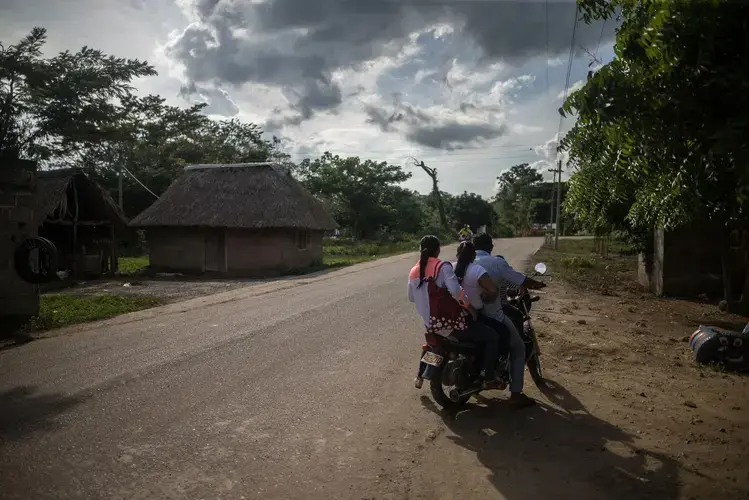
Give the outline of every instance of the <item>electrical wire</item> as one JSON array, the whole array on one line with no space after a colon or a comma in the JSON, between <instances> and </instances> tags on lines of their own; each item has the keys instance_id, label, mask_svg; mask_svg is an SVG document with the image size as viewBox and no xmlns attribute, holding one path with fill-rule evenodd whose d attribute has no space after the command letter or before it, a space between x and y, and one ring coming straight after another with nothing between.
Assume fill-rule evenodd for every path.
<instances>
[{"instance_id":1,"label":"electrical wire","mask_svg":"<svg viewBox=\"0 0 749 500\"><path fill-rule=\"evenodd\" d=\"M545 69L546 75L546 92L548 95L550 86L549 69L549 33L548 0L546 0L545 3L545 51L546 65Z\"/></svg>"},{"instance_id":2,"label":"electrical wire","mask_svg":"<svg viewBox=\"0 0 749 500\"><path fill-rule=\"evenodd\" d=\"M602 23L602 26L595 52L594 57L595 60L598 61L598 54L602 40L606 23L606 19L605 17Z\"/></svg>"},{"instance_id":3,"label":"electrical wire","mask_svg":"<svg viewBox=\"0 0 749 500\"><path fill-rule=\"evenodd\" d=\"M159 199L159 196L157 195L152 191L144 184L133 174L126 167L122 166L121 168L127 173L143 188L157 199Z\"/></svg>"},{"instance_id":4,"label":"electrical wire","mask_svg":"<svg viewBox=\"0 0 749 500\"><path fill-rule=\"evenodd\" d=\"M562 103L566 102L568 95L571 74L575 48L576 29L578 23L579 5L576 4L572 34L567 71ZM559 140L561 133L562 126L564 118L564 115L560 113L560 118L558 127L557 138ZM559 152L557 147L557 157Z\"/></svg>"}]
</instances>

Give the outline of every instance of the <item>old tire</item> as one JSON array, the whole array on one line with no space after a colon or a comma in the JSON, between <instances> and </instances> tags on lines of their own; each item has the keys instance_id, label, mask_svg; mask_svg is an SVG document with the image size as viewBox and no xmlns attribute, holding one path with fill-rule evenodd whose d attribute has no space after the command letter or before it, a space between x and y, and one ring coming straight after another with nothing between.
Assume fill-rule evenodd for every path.
<instances>
[{"instance_id":1,"label":"old tire","mask_svg":"<svg viewBox=\"0 0 749 500\"><path fill-rule=\"evenodd\" d=\"M32 284L41 284L49 282L57 278L58 262L58 254L57 249L53 243L45 238L37 237L31 237L25 239L17 248L14 254L14 267L17 274L25 281ZM38 272L35 272L30 265L30 258L35 249L38 253Z\"/></svg>"},{"instance_id":2,"label":"old tire","mask_svg":"<svg viewBox=\"0 0 749 500\"><path fill-rule=\"evenodd\" d=\"M540 360L537 354L535 354L530 358L528 360L527 365L530 373L535 385L542 390L545 385L545 380L542 373L541 365Z\"/></svg>"}]
</instances>

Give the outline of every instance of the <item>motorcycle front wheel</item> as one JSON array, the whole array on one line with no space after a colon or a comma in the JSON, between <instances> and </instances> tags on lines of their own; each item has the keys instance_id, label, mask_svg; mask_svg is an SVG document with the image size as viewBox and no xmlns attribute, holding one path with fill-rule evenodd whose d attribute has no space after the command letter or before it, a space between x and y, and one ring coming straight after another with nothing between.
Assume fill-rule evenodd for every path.
<instances>
[{"instance_id":1,"label":"motorcycle front wheel","mask_svg":"<svg viewBox=\"0 0 749 500\"><path fill-rule=\"evenodd\" d=\"M527 365L532 378L535 384L539 389L543 389L545 385L545 380L542 373L541 363L538 354L534 354L527 360Z\"/></svg>"}]
</instances>

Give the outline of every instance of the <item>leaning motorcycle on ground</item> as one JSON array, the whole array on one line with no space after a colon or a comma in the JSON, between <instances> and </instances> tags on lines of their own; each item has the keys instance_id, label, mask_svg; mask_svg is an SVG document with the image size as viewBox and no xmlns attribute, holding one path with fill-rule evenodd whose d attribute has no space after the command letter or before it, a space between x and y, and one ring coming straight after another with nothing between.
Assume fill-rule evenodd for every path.
<instances>
[{"instance_id":1,"label":"leaning motorcycle on ground","mask_svg":"<svg viewBox=\"0 0 749 500\"><path fill-rule=\"evenodd\" d=\"M480 358L480 348L472 343L459 341L451 336L445 337L433 334L426 334L426 343L422 345L422 351L419 371L423 379L429 381L432 396L436 402L444 408L457 408L467 403L471 396L479 393L482 389L480 374L481 369ZM540 359L540 352L537 339L530 316L531 305L541 299L538 295L531 295L526 288L523 294L508 292L508 303L519 310L522 316L522 327L520 331L526 346L526 364L536 385L541 387L544 382ZM502 346L498 359L496 371L502 383L500 389L505 388L509 382L509 353L508 346ZM537 263L534 276L543 276L547 269L545 263Z\"/></svg>"}]
</instances>

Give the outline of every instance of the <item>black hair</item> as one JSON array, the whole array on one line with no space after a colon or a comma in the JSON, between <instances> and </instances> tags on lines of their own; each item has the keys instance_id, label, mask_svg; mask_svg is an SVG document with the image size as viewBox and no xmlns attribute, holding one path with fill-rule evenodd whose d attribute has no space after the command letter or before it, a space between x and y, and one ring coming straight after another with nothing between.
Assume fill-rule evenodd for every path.
<instances>
[{"instance_id":1,"label":"black hair","mask_svg":"<svg viewBox=\"0 0 749 500\"><path fill-rule=\"evenodd\" d=\"M436 236L428 235L422 238L420 242L420 258L419 262L420 270L420 281L417 288L420 288L425 279L425 272L428 261L429 258L437 256L441 246L440 240Z\"/></svg>"},{"instance_id":2,"label":"black hair","mask_svg":"<svg viewBox=\"0 0 749 500\"><path fill-rule=\"evenodd\" d=\"M487 233L483 233L474 237L473 242L476 250L480 250L485 251L490 253L493 249L493 240L491 236Z\"/></svg>"},{"instance_id":3,"label":"black hair","mask_svg":"<svg viewBox=\"0 0 749 500\"><path fill-rule=\"evenodd\" d=\"M457 263L454 271L457 277L461 280L464 278L468 265L474 261L476 256L476 249L473 243L469 241L464 241L458 246L457 257Z\"/></svg>"}]
</instances>

